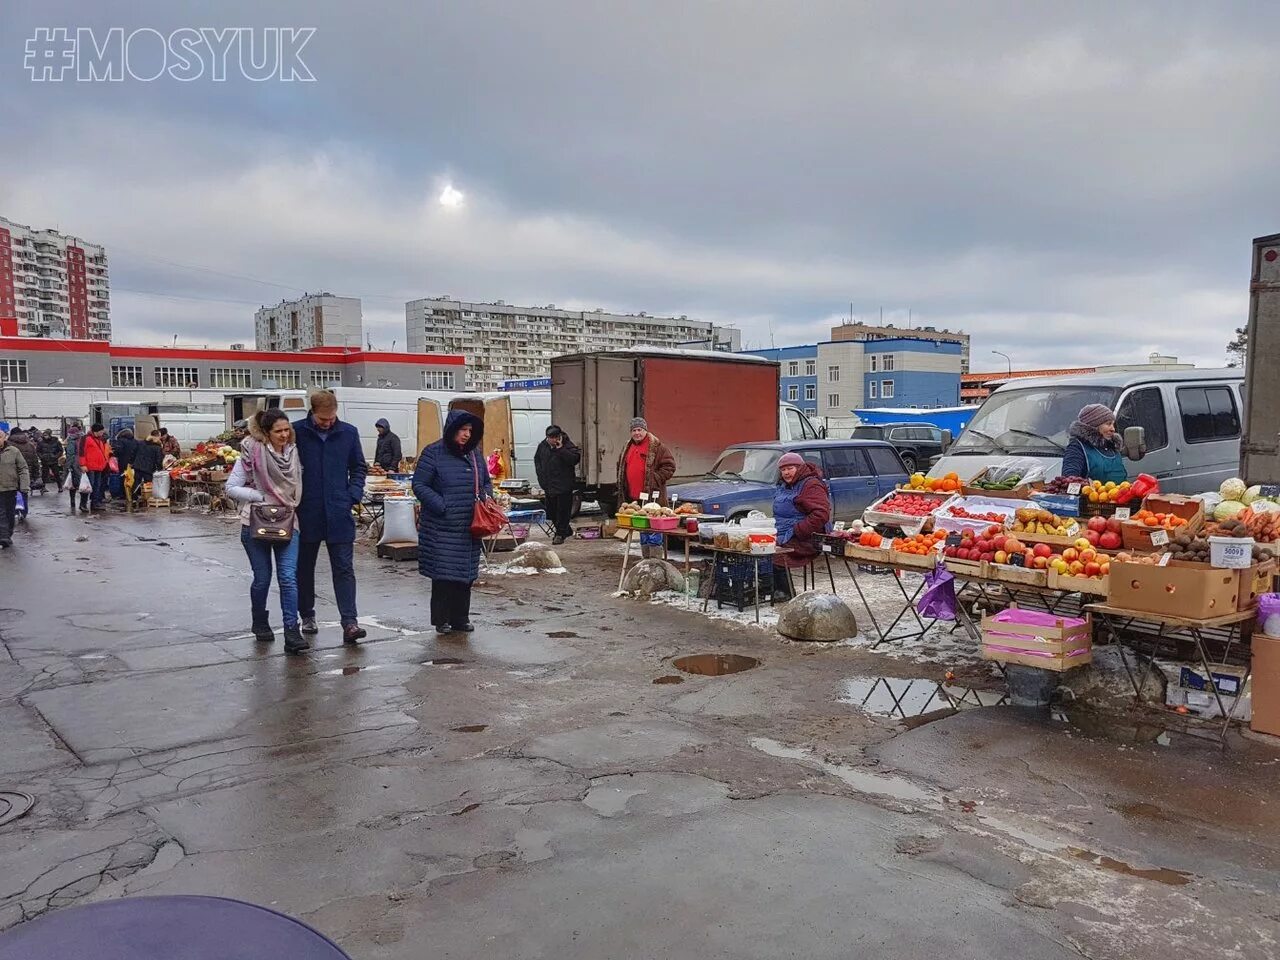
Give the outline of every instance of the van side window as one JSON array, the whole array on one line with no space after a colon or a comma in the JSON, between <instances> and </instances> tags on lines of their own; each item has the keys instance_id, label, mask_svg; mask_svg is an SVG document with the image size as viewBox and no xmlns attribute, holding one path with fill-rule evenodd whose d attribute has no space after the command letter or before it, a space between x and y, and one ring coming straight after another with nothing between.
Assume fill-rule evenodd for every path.
<instances>
[{"instance_id":1,"label":"van side window","mask_svg":"<svg viewBox=\"0 0 1280 960\"><path fill-rule=\"evenodd\" d=\"M865 450L870 457L876 473L881 476L888 476L907 473L896 451L890 447L870 447Z\"/></svg>"},{"instance_id":2,"label":"van side window","mask_svg":"<svg viewBox=\"0 0 1280 960\"><path fill-rule=\"evenodd\" d=\"M825 449L825 471L827 479L872 476L873 472L864 455L864 451L855 447L840 447Z\"/></svg>"},{"instance_id":3,"label":"van side window","mask_svg":"<svg viewBox=\"0 0 1280 960\"><path fill-rule=\"evenodd\" d=\"M1145 441L1148 452L1165 448L1168 443L1167 421L1160 388L1146 388L1131 392L1121 404L1117 414L1117 431L1122 434L1127 427L1134 426L1142 427L1145 432Z\"/></svg>"},{"instance_id":4,"label":"van side window","mask_svg":"<svg viewBox=\"0 0 1280 960\"><path fill-rule=\"evenodd\" d=\"M794 440L799 440L804 437L804 433L802 425L802 419L798 411L789 407L784 409L784 415L787 423L788 431L788 435L787 439Z\"/></svg>"},{"instance_id":5,"label":"van side window","mask_svg":"<svg viewBox=\"0 0 1280 960\"><path fill-rule=\"evenodd\" d=\"M1240 421L1235 399L1229 386L1220 386L1179 388L1178 396L1184 436L1188 443L1203 442L1236 438L1240 435Z\"/></svg>"}]
</instances>

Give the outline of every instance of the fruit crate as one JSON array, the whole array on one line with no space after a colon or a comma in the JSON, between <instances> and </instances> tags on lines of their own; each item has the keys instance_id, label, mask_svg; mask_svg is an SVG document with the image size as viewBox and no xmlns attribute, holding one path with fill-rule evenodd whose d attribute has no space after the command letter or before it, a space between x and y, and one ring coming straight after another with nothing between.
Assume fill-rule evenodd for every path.
<instances>
[{"instance_id":1,"label":"fruit crate","mask_svg":"<svg viewBox=\"0 0 1280 960\"><path fill-rule=\"evenodd\" d=\"M972 519L949 516L947 512L952 506L959 506L974 512L990 512L1002 515L1004 519L1000 526L1007 526L1018 509L1035 508L1035 504L1025 500L987 498L988 496L956 496L933 511L934 529L952 533L968 531L978 534L998 522L993 520Z\"/></svg>"},{"instance_id":2,"label":"fruit crate","mask_svg":"<svg viewBox=\"0 0 1280 960\"><path fill-rule=\"evenodd\" d=\"M1104 597L1108 597L1110 586L1109 577L1095 578L1079 577L1061 574L1054 570L1049 570L1048 586L1052 589Z\"/></svg>"},{"instance_id":3,"label":"fruit crate","mask_svg":"<svg viewBox=\"0 0 1280 960\"><path fill-rule=\"evenodd\" d=\"M954 499L958 499L958 494L946 492L936 493L917 491L905 491L895 490L874 503L864 512L863 519L864 523L871 526L883 525L897 527L913 527L920 523L922 531L932 519L931 515L917 516L887 512L882 509L882 505L896 496L905 495L916 496L936 501L935 510Z\"/></svg>"},{"instance_id":4,"label":"fruit crate","mask_svg":"<svg viewBox=\"0 0 1280 960\"><path fill-rule=\"evenodd\" d=\"M988 578L987 570L988 564L980 560L976 561L945 556L941 562L952 574L976 578Z\"/></svg>"},{"instance_id":5,"label":"fruit crate","mask_svg":"<svg viewBox=\"0 0 1280 960\"><path fill-rule=\"evenodd\" d=\"M962 486L961 493L967 496L979 496L1000 499L1025 500L1029 498L1032 493L1043 491L1045 485L1041 482L1034 482L1030 484L1021 484L1008 490L989 490L975 485L985 477L990 468L985 468Z\"/></svg>"},{"instance_id":6,"label":"fruit crate","mask_svg":"<svg viewBox=\"0 0 1280 960\"><path fill-rule=\"evenodd\" d=\"M890 563L891 550L886 547L879 547L875 548L863 546L854 541L847 541L844 550L844 557L866 564L886 564Z\"/></svg>"},{"instance_id":7,"label":"fruit crate","mask_svg":"<svg viewBox=\"0 0 1280 960\"><path fill-rule=\"evenodd\" d=\"M1038 587L1048 587L1048 569L1028 569L1024 567L1018 567L1007 564L987 563L985 567L985 575L988 579L1007 583Z\"/></svg>"},{"instance_id":8,"label":"fruit crate","mask_svg":"<svg viewBox=\"0 0 1280 960\"><path fill-rule=\"evenodd\" d=\"M889 549L888 554L888 563L897 567L928 571L932 571L937 566L939 555L936 551L931 551L927 555L911 554Z\"/></svg>"},{"instance_id":9,"label":"fruit crate","mask_svg":"<svg viewBox=\"0 0 1280 960\"><path fill-rule=\"evenodd\" d=\"M1203 502L1197 499L1173 495L1151 495L1142 504L1142 508L1157 513L1171 513L1188 520L1187 525L1166 531L1170 540L1181 533L1196 534L1204 524ZM1140 522L1129 520L1121 523L1122 544L1126 550L1149 552L1164 548L1153 543L1151 535L1155 531L1166 529L1162 527L1149 527Z\"/></svg>"},{"instance_id":10,"label":"fruit crate","mask_svg":"<svg viewBox=\"0 0 1280 960\"><path fill-rule=\"evenodd\" d=\"M982 619L982 658L1061 672L1090 662L1093 630L1091 616L1086 614L1085 618L1063 617L1032 610L1021 610L1015 606Z\"/></svg>"}]
</instances>

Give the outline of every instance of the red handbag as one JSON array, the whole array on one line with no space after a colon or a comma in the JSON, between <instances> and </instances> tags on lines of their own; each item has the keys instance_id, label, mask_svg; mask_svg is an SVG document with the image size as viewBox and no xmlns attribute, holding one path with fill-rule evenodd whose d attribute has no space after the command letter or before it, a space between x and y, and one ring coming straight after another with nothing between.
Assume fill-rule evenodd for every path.
<instances>
[{"instance_id":1,"label":"red handbag","mask_svg":"<svg viewBox=\"0 0 1280 960\"><path fill-rule=\"evenodd\" d=\"M508 517L493 499L483 496L479 479L480 464L473 450L473 464L475 471L475 502L470 529L473 539L481 539L495 535L508 524Z\"/></svg>"}]
</instances>

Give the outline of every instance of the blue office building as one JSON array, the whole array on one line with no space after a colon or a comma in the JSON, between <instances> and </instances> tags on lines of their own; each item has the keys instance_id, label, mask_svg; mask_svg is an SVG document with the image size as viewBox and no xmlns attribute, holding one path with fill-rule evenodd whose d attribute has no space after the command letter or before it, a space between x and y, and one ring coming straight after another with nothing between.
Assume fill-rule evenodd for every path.
<instances>
[{"instance_id":1,"label":"blue office building","mask_svg":"<svg viewBox=\"0 0 1280 960\"><path fill-rule=\"evenodd\" d=\"M961 344L953 342L910 339L904 338L871 341L865 344L863 384L863 403L854 405L866 408L942 408L958 406L960 402L960 380Z\"/></svg>"}]
</instances>

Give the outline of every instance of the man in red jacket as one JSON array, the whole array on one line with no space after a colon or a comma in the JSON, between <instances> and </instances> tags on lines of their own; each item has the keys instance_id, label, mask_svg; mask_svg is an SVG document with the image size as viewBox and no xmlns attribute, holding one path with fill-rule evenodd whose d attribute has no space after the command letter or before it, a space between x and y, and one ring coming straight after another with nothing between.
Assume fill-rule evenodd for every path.
<instances>
[{"instance_id":1,"label":"man in red jacket","mask_svg":"<svg viewBox=\"0 0 1280 960\"><path fill-rule=\"evenodd\" d=\"M90 503L90 510L103 510L107 482L108 462L112 452L102 423L94 423L89 434L81 439L79 461L82 469L88 476L91 484Z\"/></svg>"}]
</instances>

